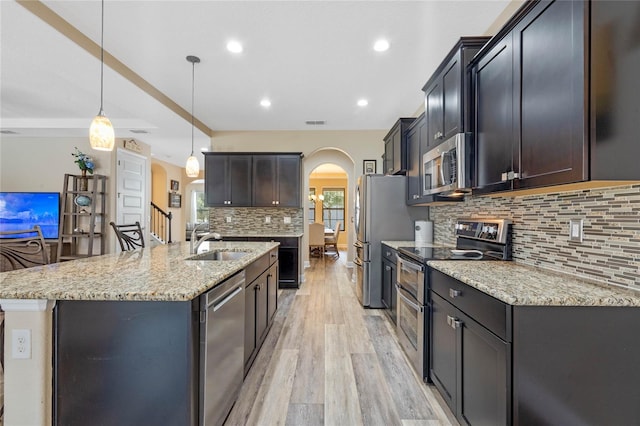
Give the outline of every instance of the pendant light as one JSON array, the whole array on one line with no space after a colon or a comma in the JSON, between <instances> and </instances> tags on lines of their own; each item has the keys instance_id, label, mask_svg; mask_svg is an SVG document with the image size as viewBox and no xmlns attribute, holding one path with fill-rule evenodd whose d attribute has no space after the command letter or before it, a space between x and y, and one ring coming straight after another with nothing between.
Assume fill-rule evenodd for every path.
<instances>
[{"instance_id":1,"label":"pendant light","mask_svg":"<svg viewBox=\"0 0 640 426\"><path fill-rule=\"evenodd\" d=\"M101 66L100 89L100 109L97 115L93 120L90 126L89 134L90 144L93 149L103 151L112 151L115 143L114 129L110 121L105 115L103 109L103 83L104 53L103 43L104 35L104 0L102 0L101 27Z\"/></svg>"},{"instance_id":2,"label":"pendant light","mask_svg":"<svg viewBox=\"0 0 640 426\"><path fill-rule=\"evenodd\" d=\"M186 60L192 64L192 94L191 117L192 130L191 135L191 153L186 163L186 175L189 177L198 177L200 169L198 159L194 155L194 98L195 64L200 62L200 58L191 55L186 57Z\"/></svg>"}]
</instances>

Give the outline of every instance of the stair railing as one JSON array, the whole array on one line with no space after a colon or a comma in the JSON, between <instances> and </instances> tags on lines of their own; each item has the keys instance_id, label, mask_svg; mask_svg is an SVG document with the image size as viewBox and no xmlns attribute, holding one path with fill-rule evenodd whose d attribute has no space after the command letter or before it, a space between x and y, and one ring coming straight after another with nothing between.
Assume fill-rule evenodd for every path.
<instances>
[{"instance_id":1,"label":"stair railing","mask_svg":"<svg viewBox=\"0 0 640 426\"><path fill-rule=\"evenodd\" d=\"M172 243L171 235L172 225L172 212L167 213L151 201L151 215L150 232L159 240L165 243Z\"/></svg>"}]
</instances>

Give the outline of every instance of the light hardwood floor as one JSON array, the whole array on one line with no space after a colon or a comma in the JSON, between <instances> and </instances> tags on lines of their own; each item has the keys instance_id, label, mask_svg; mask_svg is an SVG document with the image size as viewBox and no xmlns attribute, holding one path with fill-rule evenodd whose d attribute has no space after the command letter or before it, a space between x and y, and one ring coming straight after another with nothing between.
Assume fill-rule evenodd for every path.
<instances>
[{"instance_id":1,"label":"light hardwood floor","mask_svg":"<svg viewBox=\"0 0 640 426\"><path fill-rule=\"evenodd\" d=\"M344 261L346 256L343 252L339 258L328 256L311 259L311 267L305 271L306 281L299 290L284 290L280 291L278 311L272 327L244 383L239 397L225 424L230 425L323 425L339 426L362 425L400 425L405 426L458 424L434 388L422 382L413 371L397 342L392 325L382 310L363 309L359 304Z\"/></svg>"}]
</instances>

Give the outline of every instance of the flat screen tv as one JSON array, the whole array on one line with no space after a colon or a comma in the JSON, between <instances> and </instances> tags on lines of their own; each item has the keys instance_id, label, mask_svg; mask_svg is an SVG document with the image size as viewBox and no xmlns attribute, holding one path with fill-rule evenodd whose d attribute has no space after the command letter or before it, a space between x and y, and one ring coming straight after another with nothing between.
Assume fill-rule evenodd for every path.
<instances>
[{"instance_id":1,"label":"flat screen tv","mask_svg":"<svg viewBox=\"0 0 640 426\"><path fill-rule=\"evenodd\" d=\"M36 225L40 226L45 239L57 239L59 231L60 203L60 194L57 192L0 192L0 231L12 231L25 229L29 229ZM8 236L3 236L7 238L19 238L21 234L15 234Z\"/></svg>"}]
</instances>

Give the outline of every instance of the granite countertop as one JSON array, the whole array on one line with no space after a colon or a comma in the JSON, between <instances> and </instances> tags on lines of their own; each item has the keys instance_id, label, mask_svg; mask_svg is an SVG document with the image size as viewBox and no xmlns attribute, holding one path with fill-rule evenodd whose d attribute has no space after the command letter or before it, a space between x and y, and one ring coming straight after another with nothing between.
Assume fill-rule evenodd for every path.
<instances>
[{"instance_id":1,"label":"granite countertop","mask_svg":"<svg viewBox=\"0 0 640 426\"><path fill-rule=\"evenodd\" d=\"M455 278L483 292L511 305L528 306L627 306L640 307L640 292L615 286L594 283L565 274L557 273L512 262L494 261L433 261L426 262L431 267Z\"/></svg>"},{"instance_id":2,"label":"granite countertop","mask_svg":"<svg viewBox=\"0 0 640 426\"><path fill-rule=\"evenodd\" d=\"M189 255L189 243L176 243L115 254L110 254L14 271L0 273L0 299L96 300L145 301L189 301L241 270L277 246L275 242L215 242L211 241L201 244L199 252L218 249L250 252L246 256L234 261L185 260Z\"/></svg>"},{"instance_id":3,"label":"granite countertop","mask_svg":"<svg viewBox=\"0 0 640 426\"><path fill-rule=\"evenodd\" d=\"M274 237L278 238L285 237L294 237L298 238L303 236L305 234L302 232L290 232L284 231L280 232L274 231L258 231L260 230L251 231L241 230L243 231L231 232L224 232L220 233L224 241L224 237Z\"/></svg>"}]
</instances>

